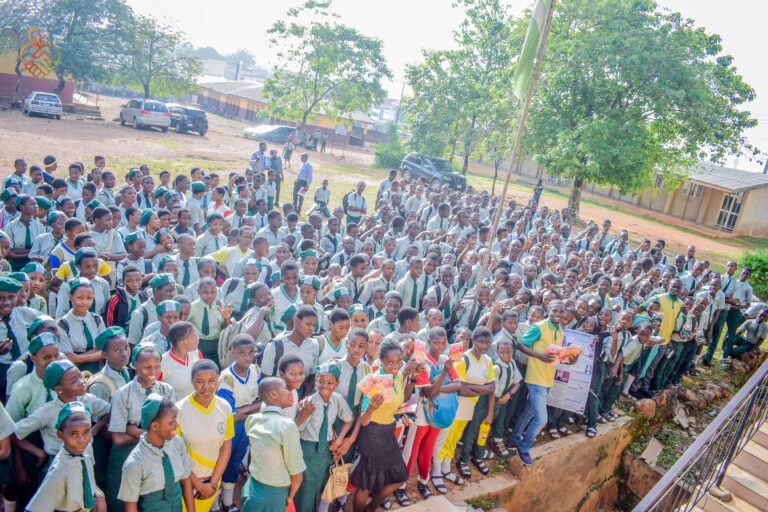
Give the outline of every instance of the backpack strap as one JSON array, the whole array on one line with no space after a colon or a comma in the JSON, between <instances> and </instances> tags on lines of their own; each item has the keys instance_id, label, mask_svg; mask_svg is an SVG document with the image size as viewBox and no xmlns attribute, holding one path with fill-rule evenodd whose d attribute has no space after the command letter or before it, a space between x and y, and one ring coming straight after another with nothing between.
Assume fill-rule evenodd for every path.
<instances>
[{"instance_id":1,"label":"backpack strap","mask_svg":"<svg viewBox=\"0 0 768 512\"><path fill-rule=\"evenodd\" d=\"M102 372L97 373L92 375L88 380L87 386L88 392L94 384L98 383L102 384L108 388L112 397L117 389L117 387L112 379Z\"/></svg>"},{"instance_id":2,"label":"backpack strap","mask_svg":"<svg viewBox=\"0 0 768 512\"><path fill-rule=\"evenodd\" d=\"M237 287L240 283L240 279L238 278L232 278L229 283L227 287L227 289L225 293L225 296L231 294Z\"/></svg>"}]
</instances>

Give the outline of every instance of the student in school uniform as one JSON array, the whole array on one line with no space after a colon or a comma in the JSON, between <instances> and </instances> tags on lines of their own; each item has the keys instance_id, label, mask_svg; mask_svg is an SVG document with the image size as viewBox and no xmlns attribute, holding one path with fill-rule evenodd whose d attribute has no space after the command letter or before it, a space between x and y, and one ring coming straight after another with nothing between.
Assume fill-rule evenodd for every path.
<instances>
[{"instance_id":1,"label":"student in school uniform","mask_svg":"<svg viewBox=\"0 0 768 512\"><path fill-rule=\"evenodd\" d=\"M42 291L45 285L46 274L46 270L39 262L31 261L20 270L27 275L29 283L29 297L27 301L26 306L31 308L41 314L47 314L48 310L47 301L42 295Z\"/></svg>"},{"instance_id":2,"label":"student in school uniform","mask_svg":"<svg viewBox=\"0 0 768 512\"><path fill-rule=\"evenodd\" d=\"M606 326L610 336L604 337L602 349L603 373L604 377L600 389L598 404L598 420L602 423L609 421L615 421L615 415L612 408L619 395L622 388L619 372L622 363L619 363L619 355L623 352L623 348L632 336L629 330L633 317L631 312L624 310L619 315L617 322L613 325ZM602 308L600 315L608 316L607 308Z\"/></svg>"},{"instance_id":3,"label":"student in school uniform","mask_svg":"<svg viewBox=\"0 0 768 512\"><path fill-rule=\"evenodd\" d=\"M140 439L126 459L123 468L118 497L124 504L126 512L183 512L182 501L187 509L192 509L194 502L193 490L190 478L192 463L184 442L176 432L178 410L173 401L151 392L145 399L141 407L141 420L140 427L143 432Z\"/></svg>"},{"instance_id":4,"label":"student in school uniform","mask_svg":"<svg viewBox=\"0 0 768 512\"><path fill-rule=\"evenodd\" d=\"M170 350L162 355L160 380L172 386L177 397L185 397L194 392L191 382L191 368L194 363L203 358L198 348L199 339L195 328L191 323L184 321L179 321L168 330L168 340L171 346Z\"/></svg>"},{"instance_id":5,"label":"student in school uniform","mask_svg":"<svg viewBox=\"0 0 768 512\"><path fill-rule=\"evenodd\" d=\"M234 489L238 479L238 469L248 451L248 440L244 426L248 416L259 411L262 403L258 395L258 382L261 376L259 368L255 361L256 352L253 338L248 334L239 334L233 338L230 351L234 360L232 364L223 370L220 374L216 394L228 402L233 410L234 431L231 454L226 468L222 476L221 499L221 505L223 512L229 512L234 506Z\"/></svg>"},{"instance_id":6,"label":"student in school uniform","mask_svg":"<svg viewBox=\"0 0 768 512\"><path fill-rule=\"evenodd\" d=\"M174 300L165 300L156 306L159 328L153 330L144 337L141 342L143 344L153 344L162 354L171 349L171 345L168 339L168 332L173 325L181 319L182 310L182 306L181 302ZM179 299L187 300L185 296L180 296ZM150 330L149 326L145 332ZM190 310L192 306L188 304Z\"/></svg>"},{"instance_id":7,"label":"student in school uniform","mask_svg":"<svg viewBox=\"0 0 768 512\"><path fill-rule=\"evenodd\" d=\"M158 381L160 373L160 353L155 347L138 345L132 351L132 361L136 374L132 381L119 388L115 393L112 400L112 410L108 429L112 436L112 447L110 451L107 469L108 482L106 492L107 502L111 510L119 510L123 505L118 496L121 484L123 463L139 441L143 431L141 427L141 409L146 397L154 392L169 400L175 400L176 396L172 387L166 383Z\"/></svg>"},{"instance_id":8,"label":"student in school uniform","mask_svg":"<svg viewBox=\"0 0 768 512\"><path fill-rule=\"evenodd\" d=\"M496 379L494 417L491 433L488 440L488 444L498 455L505 457L509 455L503 440L516 408L516 403L519 396L518 391L523 377L514 360L515 346L511 340L502 339L495 343L495 352L497 359L494 365L494 372Z\"/></svg>"},{"instance_id":9,"label":"student in school uniform","mask_svg":"<svg viewBox=\"0 0 768 512\"><path fill-rule=\"evenodd\" d=\"M320 496L327 481L332 458L340 455L339 449L353 424L354 415L346 400L336 391L342 371L336 361L320 364L316 371L317 392L307 397L313 406L313 413L299 426L302 452L306 468L301 485L294 498L297 512L315 512L318 508ZM343 423L338 433L334 434L333 425L338 420Z\"/></svg>"},{"instance_id":10,"label":"student in school uniform","mask_svg":"<svg viewBox=\"0 0 768 512\"><path fill-rule=\"evenodd\" d=\"M73 511L91 511L106 512L106 506L103 493L95 483L92 454L89 448L91 437L91 410L83 403L74 401L62 406L56 417L54 427L62 442L61 448L53 459L44 479L36 493L26 507L28 512Z\"/></svg>"},{"instance_id":11,"label":"student in school uniform","mask_svg":"<svg viewBox=\"0 0 768 512\"><path fill-rule=\"evenodd\" d=\"M98 276L99 265L101 261L93 248L89 247L83 247L76 252L74 260L76 272L69 275L71 279L60 287L56 303L56 318L61 318L72 308L71 291L66 285L73 282L75 278L84 278L88 279L93 290L93 301L91 306L89 306L89 311L101 316L105 311L110 298L110 285L106 280Z\"/></svg>"},{"instance_id":12,"label":"student in school uniform","mask_svg":"<svg viewBox=\"0 0 768 512\"><path fill-rule=\"evenodd\" d=\"M200 257L211 254L223 248L227 247L227 237L222 232L224 225L224 217L219 213L211 213L206 220L208 228L205 232L198 237L195 244L195 256Z\"/></svg>"},{"instance_id":13,"label":"student in school uniform","mask_svg":"<svg viewBox=\"0 0 768 512\"><path fill-rule=\"evenodd\" d=\"M350 325L349 313L339 308L334 308L329 315L329 331L316 338L319 349L318 363L321 364L332 359L342 358L346 356L346 347L344 341L349 331Z\"/></svg>"},{"instance_id":14,"label":"student in school uniform","mask_svg":"<svg viewBox=\"0 0 768 512\"><path fill-rule=\"evenodd\" d=\"M282 378L264 378L259 385L259 395L265 403L261 412L249 416L245 423L245 430L250 442L251 461L249 467L249 477L242 490L241 501L241 512L273 512L283 510L293 504L293 498L300 487L306 466L303 460L298 426L283 414L283 409L290 406L294 399Z\"/></svg>"},{"instance_id":15,"label":"student in school uniform","mask_svg":"<svg viewBox=\"0 0 768 512\"><path fill-rule=\"evenodd\" d=\"M220 305L216 302L217 292L216 281L212 278L202 278L198 290L199 299L192 302L188 321L194 326L198 333L199 341L199 349L204 358L212 360L218 365L218 345L220 332L229 325L231 310L227 303Z\"/></svg>"},{"instance_id":16,"label":"student in school uniform","mask_svg":"<svg viewBox=\"0 0 768 512\"><path fill-rule=\"evenodd\" d=\"M190 478L195 491L195 511L208 512L211 508L219 490L221 479L230 458L232 441L234 434L234 421L232 409L227 401L215 394L219 376L218 366L212 361L203 359L193 365L191 371L191 379L195 392L178 402L178 432L184 441L192 461L192 470Z\"/></svg>"},{"instance_id":17,"label":"student in school uniform","mask_svg":"<svg viewBox=\"0 0 768 512\"><path fill-rule=\"evenodd\" d=\"M11 512L15 512L16 504L15 493L12 499L8 488L16 484L13 468L13 462L11 448L11 439L15 429L15 424L1 403L0 404L0 487L7 489L4 493L3 502L4 510Z\"/></svg>"},{"instance_id":18,"label":"student in school uniform","mask_svg":"<svg viewBox=\"0 0 768 512\"><path fill-rule=\"evenodd\" d=\"M96 373L100 371L103 354L94 343L97 336L105 330L104 320L98 315L90 311L94 298L94 291L89 279L82 277L78 277L69 284L69 295L72 306L68 313L58 320L61 335L60 342L60 351L83 371L87 370Z\"/></svg>"},{"instance_id":19,"label":"student in school uniform","mask_svg":"<svg viewBox=\"0 0 768 512\"><path fill-rule=\"evenodd\" d=\"M293 318L293 329L273 340L266 346L261 365L261 370L264 375L276 375L275 369L280 362L280 355L294 354L299 356L304 361L304 371L305 381L299 392L299 397L305 396L305 390L312 390L314 386L314 372L317 365L319 348L316 341L312 339L317 321L317 314L311 306L302 305L297 310Z\"/></svg>"},{"instance_id":20,"label":"student in school uniform","mask_svg":"<svg viewBox=\"0 0 768 512\"><path fill-rule=\"evenodd\" d=\"M28 343L27 328L39 314L32 309L24 306L16 306L17 295L22 289L22 283L12 278L4 276L0 278L0 340L11 340L9 350L4 354L0 354L0 390L5 390L6 375L13 361L17 359L26 352Z\"/></svg>"}]
</instances>

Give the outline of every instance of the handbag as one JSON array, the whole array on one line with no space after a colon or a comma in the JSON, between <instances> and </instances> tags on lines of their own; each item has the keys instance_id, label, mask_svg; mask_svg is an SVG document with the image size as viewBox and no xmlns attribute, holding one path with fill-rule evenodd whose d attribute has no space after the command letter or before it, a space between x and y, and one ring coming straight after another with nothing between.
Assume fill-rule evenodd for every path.
<instances>
[{"instance_id":1,"label":"handbag","mask_svg":"<svg viewBox=\"0 0 768 512\"><path fill-rule=\"evenodd\" d=\"M321 495L321 499L329 503L330 503L346 494L347 486L349 481L350 469L352 464L335 461L329 471L329 477Z\"/></svg>"},{"instance_id":2,"label":"handbag","mask_svg":"<svg viewBox=\"0 0 768 512\"><path fill-rule=\"evenodd\" d=\"M455 418L458 407L458 398L455 392L448 393L442 392L438 392L433 398L424 400L424 413L427 423L432 427L440 429L446 428L452 424ZM430 373L430 381L443 370L434 367ZM450 383L450 379L446 378L444 384Z\"/></svg>"}]
</instances>

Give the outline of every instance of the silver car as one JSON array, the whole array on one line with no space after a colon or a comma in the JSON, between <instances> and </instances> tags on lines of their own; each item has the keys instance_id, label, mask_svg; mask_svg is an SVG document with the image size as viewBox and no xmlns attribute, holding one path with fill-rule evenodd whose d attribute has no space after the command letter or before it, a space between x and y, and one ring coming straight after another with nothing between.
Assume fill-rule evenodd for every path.
<instances>
[{"instance_id":1,"label":"silver car","mask_svg":"<svg viewBox=\"0 0 768 512\"><path fill-rule=\"evenodd\" d=\"M62 113L62 103L57 95L49 92L33 91L24 99L23 111L29 116L33 114L38 114L55 116L57 119L61 119Z\"/></svg>"},{"instance_id":2,"label":"silver car","mask_svg":"<svg viewBox=\"0 0 768 512\"><path fill-rule=\"evenodd\" d=\"M119 116L120 125L131 124L134 128L147 127L158 127L166 133L171 123L171 116L167 106L163 103L151 100L132 99L122 106Z\"/></svg>"}]
</instances>

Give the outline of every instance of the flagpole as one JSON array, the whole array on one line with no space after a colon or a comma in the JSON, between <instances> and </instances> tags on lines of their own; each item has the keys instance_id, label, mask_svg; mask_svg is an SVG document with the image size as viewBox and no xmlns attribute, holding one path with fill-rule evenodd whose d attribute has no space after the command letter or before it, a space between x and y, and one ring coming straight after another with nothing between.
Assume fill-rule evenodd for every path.
<instances>
[{"instance_id":1,"label":"flagpole","mask_svg":"<svg viewBox=\"0 0 768 512\"><path fill-rule=\"evenodd\" d=\"M483 266L472 294L473 298L469 319L473 318L477 304L478 292L483 283L491 258L491 250L497 233L498 227L514 165L518 154L524 127L535 88L544 50L557 0L552 0L540 40L533 74L528 89L516 135L512 153L509 163L500 199L494 216L485 257L483 261Z\"/></svg>"}]
</instances>

